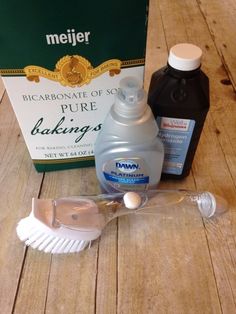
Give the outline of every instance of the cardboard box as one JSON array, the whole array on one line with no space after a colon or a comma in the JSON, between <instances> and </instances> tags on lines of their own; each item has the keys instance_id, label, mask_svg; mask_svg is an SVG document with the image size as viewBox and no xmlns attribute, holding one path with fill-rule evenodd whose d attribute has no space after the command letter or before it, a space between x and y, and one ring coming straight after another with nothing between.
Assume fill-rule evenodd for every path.
<instances>
[{"instance_id":1,"label":"cardboard box","mask_svg":"<svg viewBox=\"0 0 236 314\"><path fill-rule=\"evenodd\" d=\"M0 17L0 70L7 92L16 115L31 157L38 171L46 171L88 166L94 165L93 147L97 135L102 126L103 121L114 100L120 79L127 76L134 76L142 80L144 72L148 0L112 1L108 0L89 2L82 2L73 0L52 2L48 1L33 2L28 0L23 2L2 0L1 4Z\"/></svg>"}]
</instances>

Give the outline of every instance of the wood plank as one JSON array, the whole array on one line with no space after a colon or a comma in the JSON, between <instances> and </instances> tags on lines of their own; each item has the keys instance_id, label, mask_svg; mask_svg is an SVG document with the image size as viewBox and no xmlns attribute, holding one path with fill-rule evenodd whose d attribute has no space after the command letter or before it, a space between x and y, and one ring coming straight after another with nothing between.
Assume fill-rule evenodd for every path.
<instances>
[{"instance_id":1,"label":"wood plank","mask_svg":"<svg viewBox=\"0 0 236 314\"><path fill-rule=\"evenodd\" d=\"M112 254L107 251L107 242L110 239L102 238L99 250L102 258L98 258L98 247L100 240L94 242L90 249L78 254L73 254L65 256L56 255L50 258L50 255L44 255L43 267L43 271L38 272L38 254L29 249L26 259L24 274L22 278L15 309L17 313L29 312L36 308L38 314L45 311L49 313L94 313L97 305L98 312L103 309L108 309L104 313L114 313L110 310L116 308L116 299L113 299L108 302L104 300L105 294L102 293L105 288L111 293L117 288L111 276L110 288L108 274L104 275L101 271L105 265L107 256L109 266L112 274L116 274L116 264L111 264L109 256L114 259L116 255L116 251ZM45 174L44 182L41 193L42 198L51 198L73 195L79 195L98 194L99 190L94 168L80 169L48 173ZM111 224L106 232L112 238L116 237L116 228L115 224ZM35 286L31 291L31 298L28 297L29 285ZM33 277L36 272L37 276ZM97 272L99 275L97 279Z\"/></svg>"},{"instance_id":2,"label":"wood plank","mask_svg":"<svg viewBox=\"0 0 236 314\"><path fill-rule=\"evenodd\" d=\"M119 243L118 250L119 254L118 265L118 313L158 313L192 313L221 313L211 262L209 255L207 243L201 219L195 219L193 222L193 215L188 215L181 213L181 208L176 215L172 215L168 218L158 217L123 217L120 223L119 234ZM184 209L191 211L188 206Z\"/></svg>"},{"instance_id":3,"label":"wood plank","mask_svg":"<svg viewBox=\"0 0 236 314\"><path fill-rule=\"evenodd\" d=\"M40 184L42 179L42 175L37 174L33 167L27 150L11 107L6 93L0 107L0 123L1 127L0 138L0 162L1 166L0 171L0 195L2 196L0 206L0 236L1 240L0 249L0 279L1 283L0 294L0 307L2 313L11 313L13 308L22 266L25 253L24 246L17 237L15 230L17 222L29 212L31 208L31 198L39 193Z\"/></svg>"},{"instance_id":4,"label":"wood plank","mask_svg":"<svg viewBox=\"0 0 236 314\"><path fill-rule=\"evenodd\" d=\"M200 46L203 50L203 69L210 78L211 90L211 109L207 119L194 162L193 167L193 173L197 188L201 190L208 189L223 196L226 195L230 205L230 215L205 225L208 244L210 249L212 262L223 313L232 313L236 311L235 304L235 271L233 271L235 263L235 257L226 240L229 235L232 248L235 247L235 188L232 180L234 172L230 172L230 168L235 161L235 150L232 144L235 136L232 131L227 131L228 124L232 125L235 115L230 111L235 97L232 87L233 86L222 84L227 78L229 73L226 72L218 53L215 49L214 37L210 35L208 30L209 25L205 23L213 17L208 13L206 19L201 15L195 1L185 1L185 10L183 10L179 2L168 1L168 4L161 0L162 16L165 21L165 32L167 40L167 45L170 47L178 41L190 41ZM174 39L170 32L180 22L180 18L176 19L170 15L171 6L178 16L182 16L181 30L185 25L185 31L179 35L175 31ZM235 72L235 66L232 62L229 68ZM222 12L227 10L227 7L221 7ZM230 28L226 28L225 33L230 33ZM208 2L208 8L215 4ZM224 114L226 108L227 115Z\"/></svg>"},{"instance_id":5,"label":"wood plank","mask_svg":"<svg viewBox=\"0 0 236 314\"><path fill-rule=\"evenodd\" d=\"M215 126L213 126L212 120L208 119L206 126L206 129L211 127L212 131L206 130L202 137L202 146L200 146L197 155L197 159L194 166L196 173L195 178L198 189L210 189L216 193L226 197L229 204L229 213L219 218L205 224L207 238L208 238L209 247L220 298L223 313L232 313L236 311L236 282L235 265L236 259L235 250L236 246L235 239L235 227L236 215L235 210L236 204L235 187L230 173L229 173L227 165L223 164L222 161L224 154L215 143L217 135L214 131ZM216 169L218 166L218 172Z\"/></svg>"},{"instance_id":6,"label":"wood plank","mask_svg":"<svg viewBox=\"0 0 236 314\"><path fill-rule=\"evenodd\" d=\"M29 211L31 197L37 194L43 176L35 172L30 161L13 115L7 114L8 106L0 106L0 121L5 136L0 135L0 160L5 166L0 169L1 186L0 191L6 197L0 206L0 234L2 238L0 252L0 278L2 282L0 292L0 306L4 314L11 313L17 288L18 277L22 275L15 304L15 313L109 313L201 313L236 313L235 304L236 283L235 272L235 180L235 100L232 86L220 83L228 77L212 37L209 33L210 14L219 15L219 1L214 0L213 5L201 0L200 10L197 1L150 0L152 14L149 23L149 37L145 83L146 90L152 72L166 62L168 48L181 41L190 41L201 46L204 52L203 69L209 75L212 86L211 100L212 104L193 166L192 175L181 181L161 182L160 187L168 187L208 189L221 195L226 195L230 203L230 214L203 225L201 219L187 215L182 221L180 213L172 219L158 219L154 217L123 217L118 220L118 235L116 220L104 230L102 238L94 243L91 249L82 253L68 256L50 256L28 249L21 274L21 266L24 260L24 250L15 237L14 231L16 221ZM46 173L40 197L59 197L63 195L90 194L99 193L94 168L50 173ZM231 59L225 54L229 69L236 70ZM206 11L207 19L202 15ZM12 276L9 282L10 271ZM3 115L1 110L6 110ZM22 207L18 212L18 206Z\"/></svg>"},{"instance_id":7,"label":"wood plank","mask_svg":"<svg viewBox=\"0 0 236 314\"><path fill-rule=\"evenodd\" d=\"M235 71L236 65L236 40L234 32L236 28L236 22L235 18L236 10L236 4L234 0L216 0L210 1L204 0L200 0L199 4L213 38L219 54L226 69L227 69L227 73L232 83L235 91L236 89L236 75Z\"/></svg>"},{"instance_id":8,"label":"wood plank","mask_svg":"<svg viewBox=\"0 0 236 314\"><path fill-rule=\"evenodd\" d=\"M117 245L118 240L117 237L117 220L114 220L105 228L102 234L99 245L98 272L97 278L96 295L96 314L117 314L117 309L117 271L118 266L117 263L117 254L118 256Z\"/></svg>"},{"instance_id":9,"label":"wood plank","mask_svg":"<svg viewBox=\"0 0 236 314\"><path fill-rule=\"evenodd\" d=\"M5 89L1 76L0 77L0 103L1 103L5 90Z\"/></svg>"},{"instance_id":10,"label":"wood plank","mask_svg":"<svg viewBox=\"0 0 236 314\"><path fill-rule=\"evenodd\" d=\"M94 313L95 305L95 295L97 271L97 264L98 244L96 241L90 249L80 253L66 256L53 256L48 287L48 294L46 306L46 311L53 313L63 312L68 313L90 313ZM59 197L71 195L80 195L97 194L97 187L93 168L85 168L83 169L78 169L46 174L41 196L42 198L51 197Z\"/></svg>"},{"instance_id":11,"label":"wood plank","mask_svg":"<svg viewBox=\"0 0 236 314\"><path fill-rule=\"evenodd\" d=\"M73 255L66 257L53 257L50 276L46 308L49 313L56 313L63 308L66 313L95 313L109 314L116 313L116 277L117 267L116 262L117 250L116 246L117 230L116 223L112 222L104 231L100 239L92 243L92 248L79 254ZM47 174L42 191L42 197L47 197L67 195L88 195L100 193L96 177L94 168L84 168L86 169L70 170L70 171ZM69 291L73 288L73 298L65 298L65 291ZM76 270L72 273L71 268L75 267L76 264ZM55 283L62 289L55 289Z\"/></svg>"},{"instance_id":12,"label":"wood plank","mask_svg":"<svg viewBox=\"0 0 236 314\"><path fill-rule=\"evenodd\" d=\"M47 300L47 287L50 270L51 256L32 249L27 249L26 256L23 267L16 299L14 309L14 313L38 313L44 313L46 298Z\"/></svg>"},{"instance_id":13,"label":"wood plank","mask_svg":"<svg viewBox=\"0 0 236 314\"><path fill-rule=\"evenodd\" d=\"M235 10L235 1L227 3L224 1L213 1L210 7L205 1L201 1L201 7L202 11L206 16L206 21L210 29L220 57L223 66L212 67L211 74L214 75L214 81L212 97L212 105L214 106L212 112L214 113L213 117L215 125L215 131L221 146L224 150L224 154L235 184L236 172L235 164L236 166L236 129L235 118L236 114L235 107L235 82L236 56L227 54L225 51L230 50L232 55L236 49L236 39L234 38L228 43L226 48L220 50L219 43L222 45L222 39L229 41L228 34L233 33L230 31L226 31L225 27L230 30L236 28L236 23L235 18L232 18L232 14ZM212 63L216 62L216 56L210 58ZM209 15L213 17L209 20ZM226 8L223 11L222 6ZM208 59L209 62L210 57Z\"/></svg>"},{"instance_id":14,"label":"wood plank","mask_svg":"<svg viewBox=\"0 0 236 314\"><path fill-rule=\"evenodd\" d=\"M124 217L119 221L118 240L118 313L126 313L167 313L221 313L221 307L218 297L218 292L212 267L211 260L208 250L208 242L201 220L193 220L189 217L186 221L181 221L181 213L169 220L153 217ZM150 80L151 73L158 68L153 60L158 60L160 66L166 65L167 51L174 43L186 41L186 26L183 20L183 5L175 1L150 1L152 13L148 24L153 28L148 32L152 39L149 43L147 54L146 81ZM190 175L186 180L162 182L159 187L182 187L194 189L195 185L194 178ZM202 17L199 9L196 14Z\"/></svg>"},{"instance_id":15,"label":"wood plank","mask_svg":"<svg viewBox=\"0 0 236 314\"><path fill-rule=\"evenodd\" d=\"M79 313L77 314L89 313L93 314L95 310L95 290L96 282L97 260L97 246L93 245L89 250L86 250L77 254L54 256L53 257L50 273L48 292L46 307L46 312L51 313Z\"/></svg>"}]
</instances>

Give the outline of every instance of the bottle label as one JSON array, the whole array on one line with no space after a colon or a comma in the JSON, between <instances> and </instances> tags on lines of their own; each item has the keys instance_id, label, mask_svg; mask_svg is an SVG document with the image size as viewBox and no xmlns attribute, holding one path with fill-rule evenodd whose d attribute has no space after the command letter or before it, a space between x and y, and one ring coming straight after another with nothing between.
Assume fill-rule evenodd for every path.
<instances>
[{"instance_id":1,"label":"bottle label","mask_svg":"<svg viewBox=\"0 0 236 314\"><path fill-rule=\"evenodd\" d=\"M159 136L163 142L165 151L164 162L162 172L170 174L181 175L182 173L186 157L191 139L195 124L195 120L173 118L161 117L157 117L157 121L159 128Z\"/></svg>"},{"instance_id":2,"label":"bottle label","mask_svg":"<svg viewBox=\"0 0 236 314\"><path fill-rule=\"evenodd\" d=\"M103 167L103 174L105 179L107 183L117 190L123 191L124 190L142 190L147 189L149 182L148 168L145 161L141 158L135 158L119 158L113 159L105 163Z\"/></svg>"}]
</instances>

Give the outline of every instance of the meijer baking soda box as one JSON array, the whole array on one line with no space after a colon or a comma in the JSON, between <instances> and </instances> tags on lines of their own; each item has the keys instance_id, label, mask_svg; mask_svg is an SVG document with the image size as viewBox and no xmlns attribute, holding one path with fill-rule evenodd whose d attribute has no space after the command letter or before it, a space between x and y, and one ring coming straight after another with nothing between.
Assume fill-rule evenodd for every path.
<instances>
[{"instance_id":1,"label":"meijer baking soda box","mask_svg":"<svg viewBox=\"0 0 236 314\"><path fill-rule=\"evenodd\" d=\"M102 125L103 121L113 102L120 80L127 76L134 76L143 81L147 20L147 0L112 1L108 0L86 2L73 0L65 1L59 0L55 3L48 1L33 2L28 0L22 2L2 0L1 4L0 17L0 72L27 146L32 159L38 171L45 171L81 167L94 165L94 143Z\"/></svg>"}]
</instances>

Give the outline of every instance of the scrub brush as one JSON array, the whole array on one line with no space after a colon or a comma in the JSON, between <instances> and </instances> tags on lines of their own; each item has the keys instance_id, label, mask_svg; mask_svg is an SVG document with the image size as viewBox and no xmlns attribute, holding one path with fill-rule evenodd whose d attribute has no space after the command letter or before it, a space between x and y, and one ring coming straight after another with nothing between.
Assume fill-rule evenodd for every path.
<instances>
[{"instance_id":1,"label":"scrub brush","mask_svg":"<svg viewBox=\"0 0 236 314\"><path fill-rule=\"evenodd\" d=\"M198 209L203 218L209 218L224 212L227 208L227 204L225 200L208 192L196 192L184 190L147 190L149 191L106 194L91 196L70 197L55 199L39 199L33 198L32 203L32 210L29 216L19 221L16 229L19 239L32 248L49 253L69 253L78 252L90 246L92 241L98 238L101 234L105 226L113 219L120 216L130 214L157 214L166 215L174 205L189 207L193 205Z\"/></svg>"}]
</instances>

